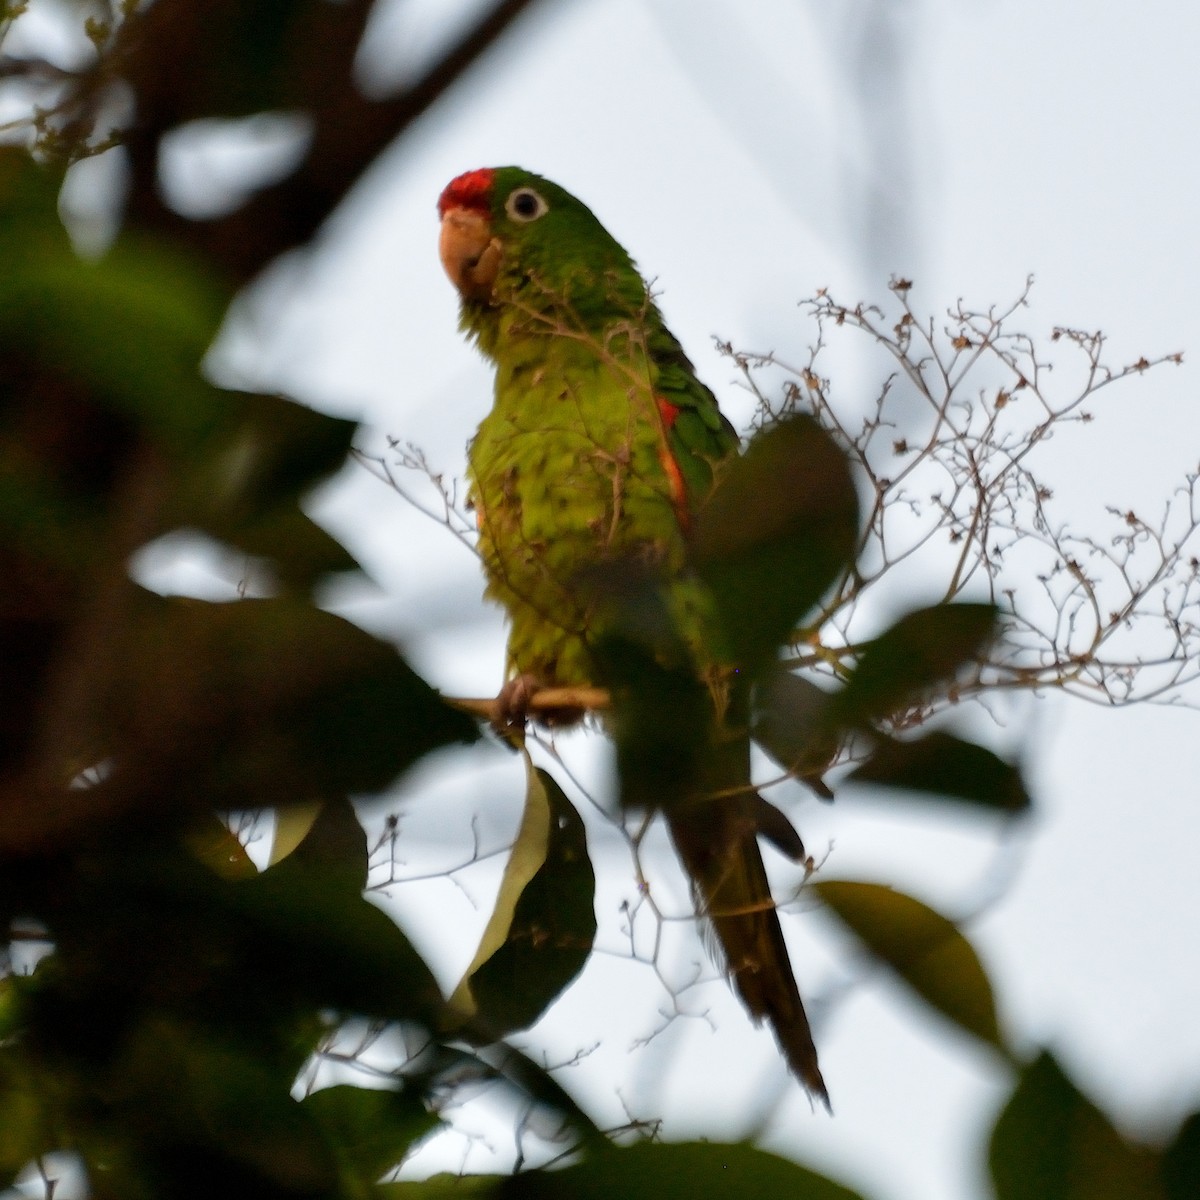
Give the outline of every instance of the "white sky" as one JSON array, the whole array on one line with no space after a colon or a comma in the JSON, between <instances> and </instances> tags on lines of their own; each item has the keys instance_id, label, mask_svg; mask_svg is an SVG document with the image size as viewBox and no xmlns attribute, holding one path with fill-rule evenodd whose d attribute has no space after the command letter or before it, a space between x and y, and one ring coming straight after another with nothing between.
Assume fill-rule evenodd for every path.
<instances>
[{"instance_id":1,"label":"white sky","mask_svg":"<svg viewBox=\"0 0 1200 1200\"><path fill-rule=\"evenodd\" d=\"M1107 331L1117 363L1176 349L1200 354L1200 172L1198 166L1200 7L1178 0L1078 5L1042 0L826 2L797 0L574 0L529 19L382 163L339 217L315 269L282 271L272 291L286 308L256 308L229 351L244 373L329 410L363 416L377 431L416 441L440 470L461 474L465 443L490 400L490 372L456 334L456 300L437 263L435 200L445 182L466 168L515 162L552 177L587 201L662 289L666 317L736 423L749 413L710 337L800 356L811 336L794 303L825 285L847 301L884 299L890 272L914 278L913 305L935 314L961 296L981 306L1014 299L1030 271L1038 278L1025 327L1043 336L1057 323ZM797 816L811 849L833 848L830 876L874 875L954 911L975 902L993 867L1016 869L1007 891L972 930L996 985L1003 1019L1021 1046L1052 1045L1077 1079L1132 1131L1158 1132L1200 1101L1198 714L1149 708L1113 713L1050 698L1017 712L998 740L1021 739L1031 759L1039 814L1021 844L1000 849L987 823L950 825L916 808L842 797L831 809L807 803ZM654 1029L657 994L645 968L604 957L568 997L546 1034L558 1054L603 1037L604 1049L562 1079L620 1122L610 1071L642 1116L668 1116L668 1133L734 1137L750 1129L751 1096L774 1111L765 1140L883 1198L949 1200L986 1195L980 1138L1007 1086L991 1061L883 984L868 980L818 1006L818 1043L838 1114L831 1122L771 1073L770 1041L740 1036L736 1008L719 984L706 993L722 1032L695 1021L632 1055L629 1041ZM500 677L504 641L499 615L482 609L477 563L446 534L359 470L327 492L319 512L367 563L381 591L353 608L367 624L401 640L419 667L448 692L493 694ZM1053 443L1044 460L1063 513L1096 530L1103 503L1153 512L1200 457L1195 368L1186 363L1107 393L1094 425ZM453 844L474 807L497 845L516 818L521 782L515 762L486 749L421 771L402 788L408 832ZM831 997L847 968L821 919L804 913L787 921L799 972L809 991ZM429 39L452 4L398 4L378 29L376 70L409 28ZM886 12L896 55L876 55L861 87L847 59L858 37L880 45ZM471 883L476 910L452 887L439 894L460 923L486 918L487 884ZM425 931L449 983L472 950ZM601 918L613 924L625 876L600 891ZM488 1152L475 1146L465 1165L486 1170ZM671 1061L665 1089L653 1076Z\"/></svg>"}]
</instances>

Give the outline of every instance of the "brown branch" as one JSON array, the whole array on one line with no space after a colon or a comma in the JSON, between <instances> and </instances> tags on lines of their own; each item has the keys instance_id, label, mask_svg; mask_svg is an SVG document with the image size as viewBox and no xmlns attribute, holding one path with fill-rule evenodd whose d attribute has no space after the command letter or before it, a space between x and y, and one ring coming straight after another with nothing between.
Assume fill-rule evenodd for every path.
<instances>
[{"instance_id":1,"label":"brown branch","mask_svg":"<svg viewBox=\"0 0 1200 1200\"><path fill-rule=\"evenodd\" d=\"M128 212L132 221L191 244L235 285L245 284L278 256L308 241L374 160L460 79L537 0L497 0L421 78L401 92L379 100L363 97L354 80L354 61L372 5L366 0L308 4L286 39L287 61L277 64L254 110L291 109L303 111L312 120L312 141L304 159L290 176L259 191L237 210L208 221L192 221L167 208L158 189L159 146L165 133L196 117L232 115L220 102L221 45L237 27L242 0L218 0L202 6L170 0L160 0L131 17L117 33L110 69L130 85L138 97L139 119L124 138L131 162L132 185Z\"/></svg>"},{"instance_id":2,"label":"brown branch","mask_svg":"<svg viewBox=\"0 0 1200 1200\"><path fill-rule=\"evenodd\" d=\"M566 709L577 709L587 711L603 711L611 706L611 697L607 689L595 687L548 687L536 691L528 701L528 710L534 715L545 712ZM456 709L493 723L500 721L503 715L499 698L476 698L444 697L445 702Z\"/></svg>"}]
</instances>

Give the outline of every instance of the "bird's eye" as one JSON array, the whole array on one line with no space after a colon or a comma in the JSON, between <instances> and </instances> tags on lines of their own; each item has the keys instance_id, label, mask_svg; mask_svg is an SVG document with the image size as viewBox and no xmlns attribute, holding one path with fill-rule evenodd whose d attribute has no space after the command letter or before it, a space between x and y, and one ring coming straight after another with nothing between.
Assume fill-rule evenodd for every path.
<instances>
[{"instance_id":1,"label":"bird's eye","mask_svg":"<svg viewBox=\"0 0 1200 1200\"><path fill-rule=\"evenodd\" d=\"M522 187L513 191L506 200L505 210L508 216L514 220L524 223L532 222L546 213L549 207L545 199L534 189L527 187Z\"/></svg>"}]
</instances>

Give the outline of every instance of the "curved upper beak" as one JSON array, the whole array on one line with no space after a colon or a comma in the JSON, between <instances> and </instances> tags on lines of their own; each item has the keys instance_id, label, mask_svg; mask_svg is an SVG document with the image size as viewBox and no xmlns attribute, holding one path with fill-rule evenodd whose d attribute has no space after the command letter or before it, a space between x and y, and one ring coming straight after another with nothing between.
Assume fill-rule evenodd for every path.
<instances>
[{"instance_id":1,"label":"curved upper beak","mask_svg":"<svg viewBox=\"0 0 1200 1200\"><path fill-rule=\"evenodd\" d=\"M489 300L499 269L502 250L500 240L492 236L490 224L484 216L477 212L461 208L451 208L446 211L442 219L439 241L439 254L446 273L464 299Z\"/></svg>"}]
</instances>

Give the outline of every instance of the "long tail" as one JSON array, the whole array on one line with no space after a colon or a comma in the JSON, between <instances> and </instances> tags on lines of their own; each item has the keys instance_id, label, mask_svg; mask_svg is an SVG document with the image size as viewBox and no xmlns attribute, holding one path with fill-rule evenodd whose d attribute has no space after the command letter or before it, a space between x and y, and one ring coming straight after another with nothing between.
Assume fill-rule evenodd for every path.
<instances>
[{"instance_id":1,"label":"long tail","mask_svg":"<svg viewBox=\"0 0 1200 1200\"><path fill-rule=\"evenodd\" d=\"M735 989L756 1024L767 1019L795 1077L830 1110L830 1103L805 1010L794 976L758 842L764 810L774 815L776 827L772 840L780 844L778 822L785 824L802 853L802 846L783 816L754 791L749 783L749 741L742 737L719 749L706 795L671 807L667 814L670 833L704 914L710 920Z\"/></svg>"}]
</instances>

